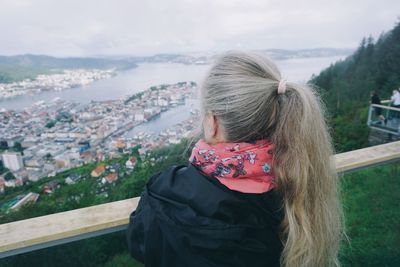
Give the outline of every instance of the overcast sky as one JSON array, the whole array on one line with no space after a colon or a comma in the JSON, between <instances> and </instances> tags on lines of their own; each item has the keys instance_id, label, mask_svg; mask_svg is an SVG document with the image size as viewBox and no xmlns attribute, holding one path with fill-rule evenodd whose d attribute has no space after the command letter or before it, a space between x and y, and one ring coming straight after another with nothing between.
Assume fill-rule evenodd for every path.
<instances>
[{"instance_id":1,"label":"overcast sky","mask_svg":"<svg viewBox=\"0 0 400 267\"><path fill-rule=\"evenodd\" d=\"M10 55L28 53L62 56L125 55L149 55L157 53L173 53L199 51L219 51L231 49L259 49L276 48L291 49L325 47L353 48L358 45L362 37L371 35L377 38L382 31L389 31L400 19L400 0L280 0L115 0L109 1L93 0L0 0L0 55Z\"/></svg>"}]
</instances>

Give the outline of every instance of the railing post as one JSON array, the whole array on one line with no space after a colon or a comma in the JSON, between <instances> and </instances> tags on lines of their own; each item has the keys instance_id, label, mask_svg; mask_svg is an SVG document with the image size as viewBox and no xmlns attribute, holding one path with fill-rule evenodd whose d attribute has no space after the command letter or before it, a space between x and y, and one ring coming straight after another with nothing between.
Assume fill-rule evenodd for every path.
<instances>
[{"instance_id":1,"label":"railing post","mask_svg":"<svg viewBox=\"0 0 400 267\"><path fill-rule=\"evenodd\" d=\"M371 126L372 114L373 108L371 104L369 107L368 115L367 126Z\"/></svg>"}]
</instances>

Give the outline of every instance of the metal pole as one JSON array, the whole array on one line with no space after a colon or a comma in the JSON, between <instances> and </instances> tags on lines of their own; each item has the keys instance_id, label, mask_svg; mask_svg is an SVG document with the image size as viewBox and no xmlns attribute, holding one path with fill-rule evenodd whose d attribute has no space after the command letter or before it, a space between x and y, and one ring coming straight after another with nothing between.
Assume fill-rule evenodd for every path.
<instances>
[{"instance_id":1,"label":"metal pole","mask_svg":"<svg viewBox=\"0 0 400 267\"><path fill-rule=\"evenodd\" d=\"M372 114L373 108L370 104L368 114L367 126L370 126L371 124Z\"/></svg>"}]
</instances>

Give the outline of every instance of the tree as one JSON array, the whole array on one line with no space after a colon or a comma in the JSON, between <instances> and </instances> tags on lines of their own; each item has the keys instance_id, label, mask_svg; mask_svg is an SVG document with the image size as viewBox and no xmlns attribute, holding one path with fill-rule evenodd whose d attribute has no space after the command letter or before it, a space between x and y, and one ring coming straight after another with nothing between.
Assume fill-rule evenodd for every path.
<instances>
[{"instance_id":1,"label":"tree","mask_svg":"<svg viewBox=\"0 0 400 267\"><path fill-rule=\"evenodd\" d=\"M13 147L14 151L18 152L22 152L23 150L22 146L20 142L15 142Z\"/></svg>"},{"instance_id":2,"label":"tree","mask_svg":"<svg viewBox=\"0 0 400 267\"><path fill-rule=\"evenodd\" d=\"M6 173L4 177L6 181L12 180L16 178L15 177L10 171Z\"/></svg>"},{"instance_id":3,"label":"tree","mask_svg":"<svg viewBox=\"0 0 400 267\"><path fill-rule=\"evenodd\" d=\"M52 120L48 122L47 123L45 126L45 127L50 128L54 127L56 123L54 120Z\"/></svg>"},{"instance_id":4,"label":"tree","mask_svg":"<svg viewBox=\"0 0 400 267\"><path fill-rule=\"evenodd\" d=\"M6 168L5 168L3 163L1 159L0 161L0 174L3 174L6 170Z\"/></svg>"}]
</instances>

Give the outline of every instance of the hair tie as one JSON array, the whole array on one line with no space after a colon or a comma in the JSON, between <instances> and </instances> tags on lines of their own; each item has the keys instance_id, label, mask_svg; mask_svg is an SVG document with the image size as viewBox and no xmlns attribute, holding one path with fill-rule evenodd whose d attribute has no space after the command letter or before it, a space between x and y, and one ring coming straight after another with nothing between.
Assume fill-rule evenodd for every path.
<instances>
[{"instance_id":1,"label":"hair tie","mask_svg":"<svg viewBox=\"0 0 400 267\"><path fill-rule=\"evenodd\" d=\"M286 81L285 79L281 79L278 86L278 91L277 89L278 94L284 94L286 90Z\"/></svg>"}]
</instances>

